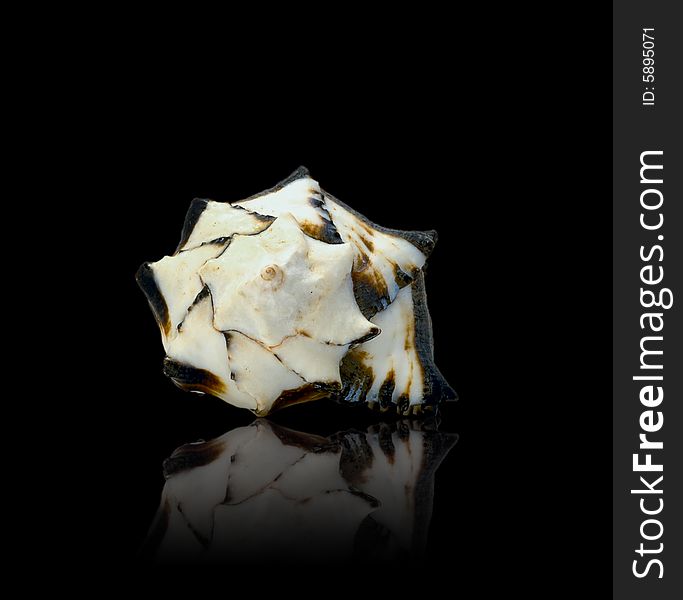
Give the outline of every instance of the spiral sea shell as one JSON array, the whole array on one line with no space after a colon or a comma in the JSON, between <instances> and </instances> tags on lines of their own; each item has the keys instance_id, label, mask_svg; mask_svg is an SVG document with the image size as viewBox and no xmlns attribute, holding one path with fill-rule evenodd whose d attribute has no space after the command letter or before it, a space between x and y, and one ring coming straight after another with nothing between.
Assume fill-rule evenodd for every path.
<instances>
[{"instance_id":1,"label":"spiral sea shell","mask_svg":"<svg viewBox=\"0 0 683 600\"><path fill-rule=\"evenodd\" d=\"M140 267L137 278L159 325L166 354L164 372L182 389L207 393L262 416L278 408L327 397L349 402L366 402L383 410L392 408L404 415L417 413L455 395L434 364L431 322L427 308L423 267L436 242L436 231L394 231L374 224L320 188L303 167L271 189L241 201L229 203L195 199L189 209L176 253Z\"/></svg>"}]
</instances>

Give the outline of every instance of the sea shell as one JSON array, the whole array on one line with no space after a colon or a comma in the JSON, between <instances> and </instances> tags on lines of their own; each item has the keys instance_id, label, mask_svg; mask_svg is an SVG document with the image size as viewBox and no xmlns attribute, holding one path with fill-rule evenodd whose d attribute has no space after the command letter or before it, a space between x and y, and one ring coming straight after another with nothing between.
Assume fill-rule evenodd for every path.
<instances>
[{"instance_id":1,"label":"sea shell","mask_svg":"<svg viewBox=\"0 0 683 600\"><path fill-rule=\"evenodd\" d=\"M367 432L345 431L326 437L290 430L260 418L250 425L232 430L214 440L181 446L164 463L165 483L159 510L142 551L142 558L160 563L187 562L277 564L335 563L348 559L367 561L402 559L423 555L432 513L435 471L457 440L457 435L438 432L412 420L372 426Z\"/></svg>"},{"instance_id":2,"label":"sea shell","mask_svg":"<svg viewBox=\"0 0 683 600\"><path fill-rule=\"evenodd\" d=\"M190 206L177 250L155 263L144 263L136 274L161 330L166 357L163 371L182 389L207 393L262 416L276 409L329 396L346 402L363 402L409 415L456 397L433 362L433 341L424 283L423 267L436 242L436 231L398 231L377 226L328 193L324 192L303 166L273 188L234 204L197 199Z\"/></svg>"}]
</instances>

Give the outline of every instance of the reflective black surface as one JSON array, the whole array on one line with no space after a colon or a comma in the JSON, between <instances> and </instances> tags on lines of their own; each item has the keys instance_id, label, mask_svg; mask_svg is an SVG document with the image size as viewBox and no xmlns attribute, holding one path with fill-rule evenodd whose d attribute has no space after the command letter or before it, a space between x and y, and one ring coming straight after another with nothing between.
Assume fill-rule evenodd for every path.
<instances>
[{"instance_id":1,"label":"reflective black surface","mask_svg":"<svg viewBox=\"0 0 683 600\"><path fill-rule=\"evenodd\" d=\"M438 431L435 421L398 421L377 423L364 430L350 429L325 437L284 427L265 419L258 419L249 425L235 428L210 441L187 444L176 449L163 465L165 481L158 511L141 552L139 559L161 564L190 563L257 564L264 560L281 564L338 563L342 561L381 562L410 559L414 563L424 559L434 500L434 479L438 467L459 439L457 435Z\"/></svg>"}]
</instances>

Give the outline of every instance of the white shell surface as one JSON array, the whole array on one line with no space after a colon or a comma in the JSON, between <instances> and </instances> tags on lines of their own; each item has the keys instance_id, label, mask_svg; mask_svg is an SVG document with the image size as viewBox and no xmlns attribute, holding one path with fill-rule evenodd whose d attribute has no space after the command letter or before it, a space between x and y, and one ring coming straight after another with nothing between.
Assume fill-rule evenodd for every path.
<instances>
[{"instance_id":1,"label":"white shell surface","mask_svg":"<svg viewBox=\"0 0 683 600\"><path fill-rule=\"evenodd\" d=\"M242 391L231 378L230 364L225 335L212 326L213 309L210 295L206 294L190 308L176 336L168 343L167 356L171 359L179 363L210 372L217 378L219 383L212 391L222 398L229 399L232 404L239 407L254 410L258 410L258 405L254 396Z\"/></svg>"},{"instance_id":2,"label":"white shell surface","mask_svg":"<svg viewBox=\"0 0 683 600\"><path fill-rule=\"evenodd\" d=\"M233 206L224 202L206 201L206 206L185 243L181 246L180 250L188 250L220 238L229 237L236 234L245 235L251 235L261 232L270 225L270 220L265 220L260 216L241 208Z\"/></svg>"},{"instance_id":3,"label":"white shell surface","mask_svg":"<svg viewBox=\"0 0 683 600\"><path fill-rule=\"evenodd\" d=\"M349 345L338 345L322 343L306 336L299 335L287 338L279 345L272 349L275 355L288 367L309 382L314 381L326 383L341 384L339 364L341 360L348 351ZM316 360L310 360L313 355Z\"/></svg>"},{"instance_id":4,"label":"white shell surface","mask_svg":"<svg viewBox=\"0 0 683 600\"><path fill-rule=\"evenodd\" d=\"M220 257L207 261L199 271L200 278L209 286L214 300L214 326L221 331L238 331L272 348L282 343L285 338L302 334L324 343L344 345L368 335L374 330L372 324L364 318L355 302L351 277L353 250L349 244L327 244L310 238L303 234L296 221L289 213L283 213L266 231L256 236L236 236Z\"/></svg>"},{"instance_id":5,"label":"white shell surface","mask_svg":"<svg viewBox=\"0 0 683 600\"><path fill-rule=\"evenodd\" d=\"M170 323L169 333L163 339L166 351L168 349L168 340L172 340L177 334L177 328L186 316L188 309L193 303L204 286L199 276L199 270L202 265L222 252L227 244L209 244L171 256L167 256L152 265L152 269L160 291L166 301L168 308Z\"/></svg>"},{"instance_id":6,"label":"white shell surface","mask_svg":"<svg viewBox=\"0 0 683 600\"><path fill-rule=\"evenodd\" d=\"M256 412L265 414L275 401L283 392L301 387L305 382L302 378L284 365L275 355L258 343L238 332L234 331L228 333L228 357L238 389L252 397L256 404Z\"/></svg>"},{"instance_id":7,"label":"white shell surface","mask_svg":"<svg viewBox=\"0 0 683 600\"><path fill-rule=\"evenodd\" d=\"M355 351L361 356L360 360L373 371L374 377L366 399L377 403L381 385L391 376L396 384L391 397L392 404L397 404L400 394L407 394L411 405L419 404L422 400L424 375L416 347L412 292L410 287L404 287L397 295L394 302L385 310L380 312L371 320L382 329L382 335L359 346Z\"/></svg>"}]
</instances>

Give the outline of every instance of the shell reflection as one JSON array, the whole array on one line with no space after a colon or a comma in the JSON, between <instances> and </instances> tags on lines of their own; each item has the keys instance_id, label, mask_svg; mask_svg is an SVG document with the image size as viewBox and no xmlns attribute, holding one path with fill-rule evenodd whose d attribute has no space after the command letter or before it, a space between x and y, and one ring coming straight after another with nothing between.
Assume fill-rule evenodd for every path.
<instances>
[{"instance_id":1,"label":"shell reflection","mask_svg":"<svg viewBox=\"0 0 683 600\"><path fill-rule=\"evenodd\" d=\"M343 560L392 560L408 556L416 557L424 553L433 503L435 471L457 440L457 435L440 432L424 423L402 421L370 427L366 432L350 430L325 437L290 430L260 418L248 426L234 429L214 440L181 446L164 463L165 484L160 507L142 553L156 562L262 563L265 559L285 563L321 563Z\"/></svg>"}]
</instances>

